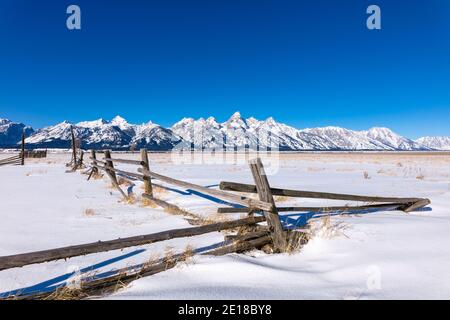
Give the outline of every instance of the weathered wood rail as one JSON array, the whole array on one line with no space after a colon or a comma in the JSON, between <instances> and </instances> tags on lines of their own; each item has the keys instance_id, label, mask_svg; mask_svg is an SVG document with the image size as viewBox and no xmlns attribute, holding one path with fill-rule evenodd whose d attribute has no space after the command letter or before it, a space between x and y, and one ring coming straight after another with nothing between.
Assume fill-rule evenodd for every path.
<instances>
[{"instance_id":1,"label":"weathered wood rail","mask_svg":"<svg viewBox=\"0 0 450 320\"><path fill-rule=\"evenodd\" d=\"M427 205L431 203L429 199L421 198L412 198L390 197L368 196L333 193L332 193L297 190L276 188L270 188L273 195L281 196L320 199L342 200L366 202L385 202L398 205L397 208L402 210L408 212ZM221 190L233 191L249 193L256 193L257 189L255 185L223 181L218 185ZM361 209L368 209L369 207L376 208L376 206L366 206L352 207L346 206L348 207L337 207L331 211L342 210L351 210L352 208ZM307 211L300 207L296 209L288 210L286 211ZM314 211L314 208L309 208L309 211ZM316 208L319 210L322 208Z\"/></svg>"},{"instance_id":2,"label":"weathered wood rail","mask_svg":"<svg viewBox=\"0 0 450 320\"><path fill-rule=\"evenodd\" d=\"M84 255L114 250L143 245L177 238L190 237L218 231L232 229L242 226L255 224L264 221L265 217L249 217L247 218L205 225L197 227L193 227L169 230L156 233L105 241L101 241L79 245L64 247L53 249L21 254L0 257L0 270L18 267L22 267L27 265L68 258Z\"/></svg>"},{"instance_id":3,"label":"weathered wood rail","mask_svg":"<svg viewBox=\"0 0 450 320\"><path fill-rule=\"evenodd\" d=\"M26 156L27 150L25 150L25 134L23 130L22 132L21 145L21 149L20 154L5 158L1 159L0 160L0 166L7 165L24 165Z\"/></svg>"},{"instance_id":4,"label":"weathered wood rail","mask_svg":"<svg viewBox=\"0 0 450 320\"><path fill-rule=\"evenodd\" d=\"M175 255L169 258L166 257L152 263L147 263L137 268L133 267L127 267L117 270L113 275L96 279L86 279L81 281L79 289L69 290L71 298L77 300L101 295L101 296L114 293L120 287L128 284L140 278L150 276L170 269L176 266L178 262L184 261L190 257L184 252ZM200 255L210 255L219 256L231 253L237 253L250 250L255 248L259 248L271 242L270 238L267 234L259 233L251 233L246 238L236 239L231 243L227 243L216 248L200 253ZM4 298L7 300L22 300L51 299L58 298L58 289L42 293L41 292L24 294L20 293ZM61 295L64 296L64 290Z\"/></svg>"},{"instance_id":5,"label":"weathered wood rail","mask_svg":"<svg viewBox=\"0 0 450 320\"><path fill-rule=\"evenodd\" d=\"M9 158L0 159L0 166L5 165L21 165L22 163L22 159L21 155L14 155L16 156L7 157Z\"/></svg>"}]
</instances>

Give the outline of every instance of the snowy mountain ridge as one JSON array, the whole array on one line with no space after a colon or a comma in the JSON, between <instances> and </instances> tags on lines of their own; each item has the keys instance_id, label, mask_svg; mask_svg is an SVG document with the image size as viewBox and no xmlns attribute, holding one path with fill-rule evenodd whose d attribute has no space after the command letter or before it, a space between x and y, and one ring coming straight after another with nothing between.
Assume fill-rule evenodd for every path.
<instances>
[{"instance_id":1,"label":"snowy mountain ridge","mask_svg":"<svg viewBox=\"0 0 450 320\"><path fill-rule=\"evenodd\" d=\"M145 148L162 151L178 148L201 150L235 150L244 148L257 149L278 149L282 151L315 150L403 150L407 151L416 150L450 150L450 137L424 137L416 140L412 140L397 134L388 128L380 127L375 127L368 130L358 131L332 126L314 128L298 129L279 122L270 117L265 120L259 120L252 117L244 118L237 112L224 122L219 122L213 117L196 119L190 118L184 118L169 128L165 128L150 121L142 124L131 124L119 115L109 121L101 118L96 120L73 123L66 121L35 131L30 127L4 119L0 119L0 147L7 147L16 146L19 142L23 128L26 132L26 143L33 148L70 148L71 133L69 128L73 127L76 137L81 140L83 148L126 150L133 148Z\"/></svg>"}]
</instances>

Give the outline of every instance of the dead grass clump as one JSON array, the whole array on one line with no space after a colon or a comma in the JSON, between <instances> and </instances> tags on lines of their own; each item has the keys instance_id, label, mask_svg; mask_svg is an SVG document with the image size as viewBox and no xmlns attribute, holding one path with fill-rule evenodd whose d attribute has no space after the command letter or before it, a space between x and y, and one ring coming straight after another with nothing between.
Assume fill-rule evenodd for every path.
<instances>
[{"instance_id":1,"label":"dead grass clump","mask_svg":"<svg viewBox=\"0 0 450 320\"><path fill-rule=\"evenodd\" d=\"M308 234L304 232L301 232L294 230L290 231L287 231L287 242L285 250L288 254L293 254L298 252L301 248L303 246L308 242Z\"/></svg>"},{"instance_id":2,"label":"dead grass clump","mask_svg":"<svg viewBox=\"0 0 450 320\"><path fill-rule=\"evenodd\" d=\"M83 293L83 291L79 289L75 289L64 286L65 287L58 288L52 293L43 299L44 300L80 300L84 298L87 298L88 296L87 294Z\"/></svg>"},{"instance_id":3,"label":"dead grass clump","mask_svg":"<svg viewBox=\"0 0 450 320\"><path fill-rule=\"evenodd\" d=\"M420 174L416 176L416 179L420 180L424 180L425 179L425 175L422 173L420 173Z\"/></svg>"},{"instance_id":4,"label":"dead grass clump","mask_svg":"<svg viewBox=\"0 0 450 320\"><path fill-rule=\"evenodd\" d=\"M123 200L124 203L129 204L133 204L137 203L138 200L137 200L136 196L132 193L133 194L128 195L126 199Z\"/></svg>"},{"instance_id":5,"label":"dead grass clump","mask_svg":"<svg viewBox=\"0 0 450 320\"><path fill-rule=\"evenodd\" d=\"M157 208L158 208L158 205L154 202L146 198L141 198L141 202L140 206L142 207Z\"/></svg>"},{"instance_id":6,"label":"dead grass clump","mask_svg":"<svg viewBox=\"0 0 450 320\"><path fill-rule=\"evenodd\" d=\"M286 196L273 196L276 203L277 202L285 202L289 200L290 198Z\"/></svg>"},{"instance_id":7,"label":"dead grass clump","mask_svg":"<svg viewBox=\"0 0 450 320\"><path fill-rule=\"evenodd\" d=\"M176 261L174 251L172 247L166 247L164 253L164 257L163 259L166 264L166 268L170 268Z\"/></svg>"},{"instance_id":8,"label":"dead grass clump","mask_svg":"<svg viewBox=\"0 0 450 320\"><path fill-rule=\"evenodd\" d=\"M189 265L189 264L193 263L193 258L195 254L195 250L193 246L189 244L185 247L185 248L183 252L179 255L178 259L185 265Z\"/></svg>"},{"instance_id":9,"label":"dead grass clump","mask_svg":"<svg viewBox=\"0 0 450 320\"><path fill-rule=\"evenodd\" d=\"M371 178L368 172L366 171L364 171L363 174L364 179L371 179Z\"/></svg>"},{"instance_id":10,"label":"dead grass clump","mask_svg":"<svg viewBox=\"0 0 450 320\"><path fill-rule=\"evenodd\" d=\"M168 190L159 186L152 186L153 194L159 196L164 195L162 194L167 194L168 192Z\"/></svg>"},{"instance_id":11,"label":"dead grass clump","mask_svg":"<svg viewBox=\"0 0 450 320\"><path fill-rule=\"evenodd\" d=\"M308 239L315 237L321 237L326 239L330 239L339 236L343 235L347 237L344 232L348 226L341 221L333 221L329 215L322 217L320 223L313 223L310 228L311 232L309 234Z\"/></svg>"},{"instance_id":12,"label":"dead grass clump","mask_svg":"<svg viewBox=\"0 0 450 320\"><path fill-rule=\"evenodd\" d=\"M118 177L117 181L119 185L131 186L134 184L131 181L123 177Z\"/></svg>"},{"instance_id":13,"label":"dead grass clump","mask_svg":"<svg viewBox=\"0 0 450 320\"><path fill-rule=\"evenodd\" d=\"M91 177L91 179L97 180L102 179L104 175L98 172L94 172Z\"/></svg>"},{"instance_id":14,"label":"dead grass clump","mask_svg":"<svg viewBox=\"0 0 450 320\"><path fill-rule=\"evenodd\" d=\"M201 218L200 220L200 224L203 225L211 224L215 223L231 221L232 219L228 215L221 213L213 213L204 218Z\"/></svg>"},{"instance_id":15,"label":"dead grass clump","mask_svg":"<svg viewBox=\"0 0 450 320\"><path fill-rule=\"evenodd\" d=\"M96 214L94 210L95 209L88 208L84 210L83 213L84 216L95 216Z\"/></svg>"}]
</instances>

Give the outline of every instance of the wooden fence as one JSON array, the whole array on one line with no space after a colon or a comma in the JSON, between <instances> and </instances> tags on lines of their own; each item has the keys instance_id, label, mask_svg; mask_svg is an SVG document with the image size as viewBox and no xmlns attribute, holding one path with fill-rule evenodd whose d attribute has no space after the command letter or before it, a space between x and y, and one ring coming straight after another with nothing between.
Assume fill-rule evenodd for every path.
<instances>
[{"instance_id":1,"label":"wooden fence","mask_svg":"<svg viewBox=\"0 0 450 320\"><path fill-rule=\"evenodd\" d=\"M25 157L26 153L25 146L25 135L23 131L22 135L21 144L21 150L19 154L17 155L2 159L0 159L0 166L7 165L24 165L25 163Z\"/></svg>"},{"instance_id":2,"label":"wooden fence","mask_svg":"<svg viewBox=\"0 0 450 320\"><path fill-rule=\"evenodd\" d=\"M287 252L302 239L305 229L285 230L282 225L278 213L291 211L302 212L324 212L337 211L346 212L366 210L375 210L398 209L408 212L426 206L431 202L427 199L416 198L379 197L317 192L276 188L271 187L260 158L256 158L249 163L254 185L222 181L219 189L213 189L157 173L152 170L146 149L141 149L139 160L114 158L109 150L102 151L103 158L99 159L97 151L91 150L90 158L91 162L88 180L94 175L104 172L124 198L129 197L120 187L117 174L143 181L144 189L142 197L151 201L156 205L185 213L183 209L156 197L153 192L153 187L158 185L155 180L179 187L193 190L235 204L241 204L243 208L219 208L218 212L224 213L239 212L246 212L250 215L246 218L180 229L168 230L157 233L59 248L22 254L0 257L0 270L49 261L142 245L183 237L188 237L246 226L250 226L234 236L227 236L223 244L203 254L219 255L257 248L270 244L274 252ZM152 264L147 264L135 270L124 269L108 277L84 282L81 286L84 294L94 294L106 288L114 288L118 281L127 283L141 277L163 271L174 266L178 260L163 259ZM280 207L275 204L274 195L280 195L289 197L359 201L364 202L377 203L361 206L344 206L323 208L319 207ZM13 298L41 298L48 297L49 293L37 293L30 296L16 296ZM137 170L133 172L116 168L121 164L135 165ZM73 170L76 170L81 162L77 159L75 147L73 153ZM259 199L252 198L238 193L256 193ZM262 215L254 216L254 212L260 212ZM259 225L262 221L267 225Z\"/></svg>"}]
</instances>

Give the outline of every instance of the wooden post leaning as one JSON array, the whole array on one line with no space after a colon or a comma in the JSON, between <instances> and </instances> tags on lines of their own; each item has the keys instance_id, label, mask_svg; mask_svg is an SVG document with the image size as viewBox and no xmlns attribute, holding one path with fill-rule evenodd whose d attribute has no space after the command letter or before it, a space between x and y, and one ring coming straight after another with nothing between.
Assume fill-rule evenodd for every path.
<instances>
[{"instance_id":1,"label":"wooden post leaning","mask_svg":"<svg viewBox=\"0 0 450 320\"><path fill-rule=\"evenodd\" d=\"M90 157L92 161L91 164L92 164L92 168L88 178L89 181L93 174L97 175L98 173L98 171L96 159L96 153L94 149L91 149L91 157Z\"/></svg>"},{"instance_id":2,"label":"wooden post leaning","mask_svg":"<svg viewBox=\"0 0 450 320\"><path fill-rule=\"evenodd\" d=\"M269 228L273 242L275 250L282 252L288 250L287 243L287 239L286 232L284 232L273 197L267 177L262 163L259 157L250 161L250 167L256 186L258 195L261 201L267 202L272 204L272 209L269 211L263 211Z\"/></svg>"},{"instance_id":3,"label":"wooden post leaning","mask_svg":"<svg viewBox=\"0 0 450 320\"><path fill-rule=\"evenodd\" d=\"M105 150L104 153L104 155L107 160L105 160L106 162L106 171L113 181L114 184L118 184L118 183L115 171L113 170L109 170L108 167L113 169L114 167L112 159L110 150Z\"/></svg>"},{"instance_id":4,"label":"wooden post leaning","mask_svg":"<svg viewBox=\"0 0 450 320\"><path fill-rule=\"evenodd\" d=\"M22 141L21 150L21 165L23 166L25 163L25 133L23 129L22 134L22 139L21 143Z\"/></svg>"},{"instance_id":5,"label":"wooden post leaning","mask_svg":"<svg viewBox=\"0 0 450 320\"><path fill-rule=\"evenodd\" d=\"M140 151L141 155L141 159L142 163L141 165L143 169L149 171L149 162L147 150L144 148L143 147ZM145 194L149 195L149 196L153 197L153 190L151 181L151 177L147 176L144 176L144 180Z\"/></svg>"},{"instance_id":6,"label":"wooden post leaning","mask_svg":"<svg viewBox=\"0 0 450 320\"><path fill-rule=\"evenodd\" d=\"M110 150L105 150L104 153L106 164L105 168L105 172L110 178L112 183L125 199L129 198L128 197L125 193L120 187L117 179L116 172L115 172Z\"/></svg>"}]
</instances>

